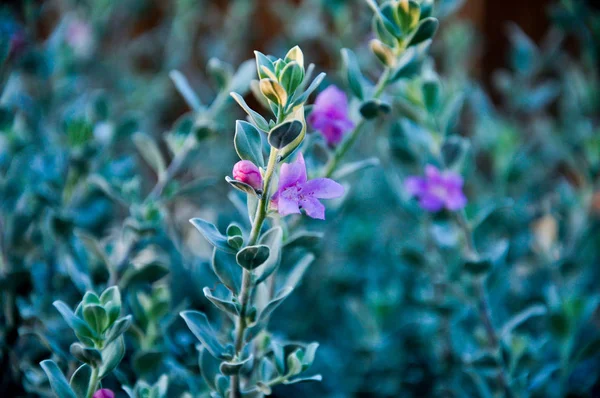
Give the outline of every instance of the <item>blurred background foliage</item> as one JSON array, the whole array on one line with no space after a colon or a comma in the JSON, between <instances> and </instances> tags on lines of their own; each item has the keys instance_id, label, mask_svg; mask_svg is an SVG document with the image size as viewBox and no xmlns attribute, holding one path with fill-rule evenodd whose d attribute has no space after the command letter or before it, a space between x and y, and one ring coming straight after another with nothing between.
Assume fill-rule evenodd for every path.
<instances>
[{"instance_id":1,"label":"blurred background foliage","mask_svg":"<svg viewBox=\"0 0 600 398\"><path fill-rule=\"evenodd\" d=\"M418 174L427 159L427 139L434 130L460 137L442 153L465 178L475 242L481 250L497 251L486 282L492 315L499 334L498 350L518 396L600 396L600 250L600 113L599 49L600 14L593 1L515 1L437 0L435 15L443 22L434 42L429 69L441 83L438 103L423 113L422 87L428 75L390 90L393 114L373 123L349 157L380 157L381 165L352 176L349 198L326 225L324 242L314 249L319 257L298 289L273 318L272 329L291 340L318 341L320 346L314 366L324 382L275 389L274 396L373 397L498 396L486 382L495 378L497 364L479 349L484 331L469 300L472 289L457 252L459 233L446 214L428 217L408 198L400 183L407 174ZM245 63L254 50L280 55L297 43L317 69L329 73L325 81L344 87L339 49L353 48L366 76L375 76L379 67L369 48L372 14L362 0L249 1L27 0L4 2L0 7L1 64L0 133L0 228L2 312L0 316L0 391L9 397L51 396L47 380L38 363L51 356L65 369L75 370L67 350L73 338L51 303L57 298L74 305L86 291L118 283L135 324L127 336L127 355L115 375L104 382L116 392L143 379L153 385L163 373L169 377L169 397L205 394L193 338L176 313L188 307L212 312L200 289L217 283L209 270L210 249L187 221L199 215L223 227L233 220L239 202L223 180L236 160L232 145L234 119L244 117L228 97L229 91L249 92L254 70ZM185 96L185 78L194 91ZM252 107L260 105L248 94Z\"/></svg>"}]
</instances>

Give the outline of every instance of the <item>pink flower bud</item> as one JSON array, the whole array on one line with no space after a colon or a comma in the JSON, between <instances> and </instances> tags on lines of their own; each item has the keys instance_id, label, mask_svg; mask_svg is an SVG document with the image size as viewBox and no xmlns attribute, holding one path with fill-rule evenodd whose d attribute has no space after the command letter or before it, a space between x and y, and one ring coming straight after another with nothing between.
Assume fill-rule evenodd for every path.
<instances>
[{"instance_id":1,"label":"pink flower bud","mask_svg":"<svg viewBox=\"0 0 600 398\"><path fill-rule=\"evenodd\" d=\"M115 398L115 395L111 390L107 389L102 389L98 390L94 393L93 398Z\"/></svg>"},{"instance_id":2,"label":"pink flower bud","mask_svg":"<svg viewBox=\"0 0 600 398\"><path fill-rule=\"evenodd\" d=\"M238 181L248 184L256 190L262 190L262 177L259 169L255 164L250 161L246 160L238 161L234 166L233 171L233 178Z\"/></svg>"}]
</instances>

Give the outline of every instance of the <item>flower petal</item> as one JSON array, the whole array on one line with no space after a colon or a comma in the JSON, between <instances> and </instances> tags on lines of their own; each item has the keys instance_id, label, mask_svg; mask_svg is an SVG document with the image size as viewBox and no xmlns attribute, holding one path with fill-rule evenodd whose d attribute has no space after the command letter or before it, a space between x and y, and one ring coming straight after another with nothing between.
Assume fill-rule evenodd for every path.
<instances>
[{"instance_id":1,"label":"flower petal","mask_svg":"<svg viewBox=\"0 0 600 398\"><path fill-rule=\"evenodd\" d=\"M302 153L299 153L295 161L291 163L285 163L281 165L281 169L279 179L278 190L280 191L284 188L297 183L304 183L307 179L305 162Z\"/></svg>"},{"instance_id":2,"label":"flower petal","mask_svg":"<svg viewBox=\"0 0 600 398\"><path fill-rule=\"evenodd\" d=\"M445 201L445 205L448 210L454 211L459 210L465 207L467 202L466 196L460 191L454 192L449 192Z\"/></svg>"},{"instance_id":3,"label":"flower petal","mask_svg":"<svg viewBox=\"0 0 600 398\"><path fill-rule=\"evenodd\" d=\"M427 184L424 178L416 176L410 176L405 179L404 183L404 187L408 194L412 196L419 196L423 194L426 190Z\"/></svg>"},{"instance_id":4,"label":"flower petal","mask_svg":"<svg viewBox=\"0 0 600 398\"><path fill-rule=\"evenodd\" d=\"M308 216L312 218L324 220L325 218L325 208L323 204L319 202L319 200L313 197L307 196L300 200L300 204L305 211Z\"/></svg>"},{"instance_id":5,"label":"flower petal","mask_svg":"<svg viewBox=\"0 0 600 398\"><path fill-rule=\"evenodd\" d=\"M295 201L287 199L280 195L276 203L278 212L282 216L286 216L292 214L301 214L299 204Z\"/></svg>"},{"instance_id":6,"label":"flower petal","mask_svg":"<svg viewBox=\"0 0 600 398\"><path fill-rule=\"evenodd\" d=\"M419 205L425 210L431 212L436 212L442 209L445 204L443 200L433 195L428 194L424 194L419 201Z\"/></svg>"},{"instance_id":7,"label":"flower petal","mask_svg":"<svg viewBox=\"0 0 600 398\"><path fill-rule=\"evenodd\" d=\"M347 113L346 111L348 107L348 100L346 94L341 90L334 85L329 85L326 89L319 93L315 101L313 109L319 111L332 108Z\"/></svg>"},{"instance_id":8,"label":"flower petal","mask_svg":"<svg viewBox=\"0 0 600 398\"><path fill-rule=\"evenodd\" d=\"M431 182L435 182L441 180L441 174L439 170L439 169L432 165L428 164L425 168L425 174L427 179Z\"/></svg>"},{"instance_id":9,"label":"flower petal","mask_svg":"<svg viewBox=\"0 0 600 398\"><path fill-rule=\"evenodd\" d=\"M343 186L331 179L327 178L319 178L308 181L302 185L302 193L305 195L321 199L332 199L340 197L344 194L345 191Z\"/></svg>"},{"instance_id":10,"label":"flower petal","mask_svg":"<svg viewBox=\"0 0 600 398\"><path fill-rule=\"evenodd\" d=\"M443 175L444 184L449 188L454 188L461 189L464 183L462 176L454 172L450 171L446 171Z\"/></svg>"}]
</instances>

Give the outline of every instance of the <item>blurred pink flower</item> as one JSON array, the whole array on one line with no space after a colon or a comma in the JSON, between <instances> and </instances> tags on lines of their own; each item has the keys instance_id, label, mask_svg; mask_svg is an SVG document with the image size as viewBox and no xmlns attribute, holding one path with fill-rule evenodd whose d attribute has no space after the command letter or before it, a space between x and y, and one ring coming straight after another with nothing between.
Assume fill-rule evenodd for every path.
<instances>
[{"instance_id":1,"label":"blurred pink flower","mask_svg":"<svg viewBox=\"0 0 600 398\"><path fill-rule=\"evenodd\" d=\"M93 398L115 398L115 395L111 390L107 389L102 389L98 390L94 393Z\"/></svg>"},{"instance_id":2,"label":"blurred pink flower","mask_svg":"<svg viewBox=\"0 0 600 398\"><path fill-rule=\"evenodd\" d=\"M311 113L307 119L312 128L320 132L326 139L328 145L333 146L339 143L347 132L354 128L354 124L348 115L348 100L346 94L335 86L331 85L317 96Z\"/></svg>"},{"instance_id":3,"label":"blurred pink flower","mask_svg":"<svg viewBox=\"0 0 600 398\"><path fill-rule=\"evenodd\" d=\"M425 171L425 177L411 176L405 180L405 188L409 194L418 198L420 206L425 210L432 212L437 212L444 208L453 211L459 210L465 207L467 199L463 192L463 178L455 172L449 171L440 172L435 166L427 165Z\"/></svg>"}]
</instances>

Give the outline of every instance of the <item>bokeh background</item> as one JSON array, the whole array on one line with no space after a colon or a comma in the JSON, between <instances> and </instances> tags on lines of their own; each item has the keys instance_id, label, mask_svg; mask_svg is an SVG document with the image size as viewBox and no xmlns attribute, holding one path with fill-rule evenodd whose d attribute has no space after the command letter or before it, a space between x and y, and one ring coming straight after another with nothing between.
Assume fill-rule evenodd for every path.
<instances>
[{"instance_id":1,"label":"bokeh background","mask_svg":"<svg viewBox=\"0 0 600 398\"><path fill-rule=\"evenodd\" d=\"M168 265L169 275L135 287L125 286L128 295L152 294L166 286L166 311L152 349L130 341L121 374L106 383L117 391L119 385L169 374L174 398L188 388L198 397L203 392L192 338L174 314L186 307L212 312L200 290L215 283L208 265L211 250L186 220L199 215L223 227L238 216L222 177L229 174L236 159L232 144L234 120L244 118L243 112L231 105L206 126L211 139L203 142L177 178L183 183L204 180L203 188L160 209L141 209L116 203L88 177L102 175L133 202L154 186L155 174L136 152L130 133L141 130L155 139L168 158L167 135L180 129L190 109L169 78L169 71L180 70L204 104L220 93L206 66L213 57L237 67L257 50L282 57L290 46L301 45L306 59L328 74L325 84L344 86L339 49L350 48L358 54L365 75L372 77L381 69L369 50L372 13L362 0L241 0L235 1L163 0L13 0L0 3L0 28L8 35L20 34L13 69L2 69L3 104L20 109L17 127L3 128L2 185L3 254L23 283L6 292L0 387L6 397L50 396L47 382L37 363L54 353L69 370L68 347L73 339L50 304L57 298L74 305L88 286L104 286L110 278L103 263L91 254L76 231L83 231L108 245L118 258L123 221L138 217L138 210L167 233L161 252L151 254ZM586 310L589 315L566 334L574 341L597 343L600 326L598 309L600 242L598 51L599 33L598 1L506 0L438 0L435 5L442 24L431 48L436 67L444 81L448 102L460 94L461 111L450 129L474 142L464 170L472 214L509 199L512 207L486 221L478 232L479 244L500 237L510 242L510 248L490 280L490 301L499 326L528 305L549 301L549 291ZM351 177L349 200L330 214L326 224L304 221L308 228L326 231L316 262L302 284L272 320L271 329L287 339L320 342L315 371L324 375L324 382L275 389L276 397L372 397L485 396L470 372L477 365L446 355L438 334L443 313L449 315L450 342L461 354L474 352L482 328L459 302L438 297L423 262L437 262L438 269L449 269L458 289L470 290L456 269L457 256L453 248L459 238L443 216L432 221L435 244L444 249L438 259L428 249L426 219L400 188L406 173L418 173L424 160L415 149L404 146L407 135L419 133L420 126L389 122L375 125L348 158L381 157L381 165ZM596 353L572 369L563 381L556 375L565 339L546 318L527 325L520 341L532 351L513 369L528 396L559 396L554 383L566 383L569 396L600 397L600 359ZM63 139L64 131L82 119L95 138ZM110 131L110 143L92 144L84 140L102 140L102 132ZM107 101L109 111L100 118L95 112ZM261 105L248 94L248 102L257 109ZM73 163L86 165L73 175Z\"/></svg>"}]
</instances>

